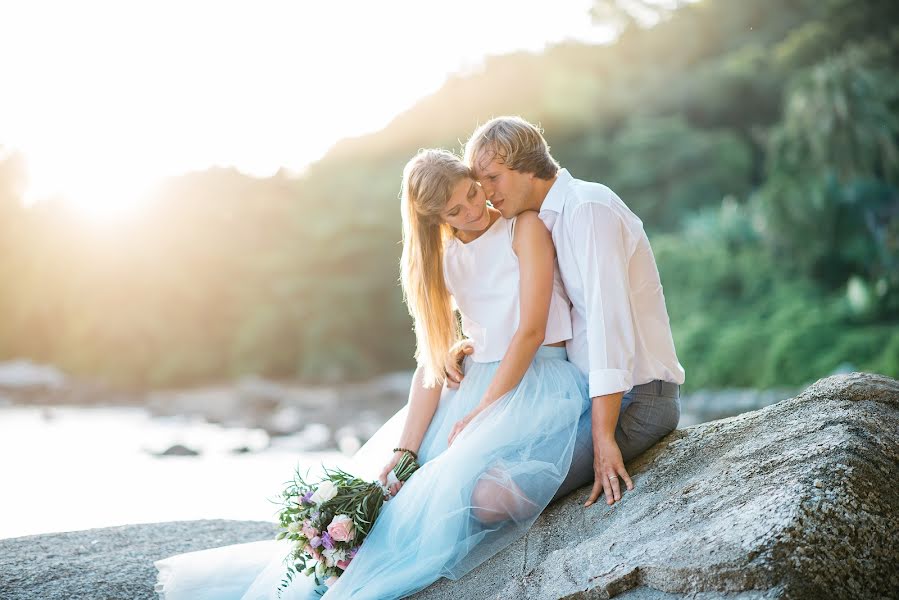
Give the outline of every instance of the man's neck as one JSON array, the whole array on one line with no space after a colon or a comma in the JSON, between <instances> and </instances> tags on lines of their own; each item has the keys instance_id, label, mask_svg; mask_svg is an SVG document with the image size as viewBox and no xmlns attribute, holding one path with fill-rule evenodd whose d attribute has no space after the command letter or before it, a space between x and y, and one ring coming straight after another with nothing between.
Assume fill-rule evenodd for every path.
<instances>
[{"instance_id":1,"label":"man's neck","mask_svg":"<svg viewBox=\"0 0 899 600\"><path fill-rule=\"evenodd\" d=\"M542 179L535 177L531 195L527 209L534 210L539 212L545 199L553 185L556 181L558 177L558 173L550 179Z\"/></svg>"}]
</instances>

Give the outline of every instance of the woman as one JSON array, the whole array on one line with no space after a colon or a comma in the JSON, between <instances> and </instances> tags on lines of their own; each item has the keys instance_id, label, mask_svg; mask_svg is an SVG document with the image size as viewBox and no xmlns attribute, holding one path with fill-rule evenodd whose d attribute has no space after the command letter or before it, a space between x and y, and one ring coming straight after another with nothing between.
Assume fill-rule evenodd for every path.
<instances>
[{"instance_id":1,"label":"woman","mask_svg":"<svg viewBox=\"0 0 899 600\"><path fill-rule=\"evenodd\" d=\"M393 498L387 502L361 548L344 573L330 588L316 590L309 579L294 580L282 598L312 598L325 591L325 598L381 599L405 597L443 577L457 579L522 535L544 509L563 480L571 460L578 418L587 405L586 383L579 370L566 360L564 342L571 337L569 306L561 284L550 235L535 213L530 212L508 221L487 203L484 193L460 158L443 150L423 150L404 169L402 203L404 245L401 266L406 301L415 323L417 365L407 406L390 420L356 456L361 466L395 445L394 455L381 472L382 482L404 452L416 452L422 467L404 484L392 485ZM283 575L287 547L273 542L260 542L179 555L156 563L161 572L158 588L166 600L185 598L272 599ZM466 360L466 377L456 393L443 388L443 360L458 337L454 302L462 316L462 329L475 350ZM265 562L259 558L266 552L277 556ZM203 590L214 585L219 589L214 595ZM227 565L240 560L237 569Z\"/></svg>"}]
</instances>

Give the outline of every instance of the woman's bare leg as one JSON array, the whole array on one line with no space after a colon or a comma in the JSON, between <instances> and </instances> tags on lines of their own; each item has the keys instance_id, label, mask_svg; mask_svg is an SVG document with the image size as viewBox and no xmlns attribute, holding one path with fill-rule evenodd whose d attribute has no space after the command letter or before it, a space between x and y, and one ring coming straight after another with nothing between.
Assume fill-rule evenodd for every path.
<instances>
[{"instance_id":1,"label":"woman's bare leg","mask_svg":"<svg viewBox=\"0 0 899 600\"><path fill-rule=\"evenodd\" d=\"M539 507L531 501L504 469L494 467L487 470L481 477L476 484L472 494L472 515L483 524L488 525L511 519L517 521L528 519L539 511Z\"/></svg>"}]
</instances>

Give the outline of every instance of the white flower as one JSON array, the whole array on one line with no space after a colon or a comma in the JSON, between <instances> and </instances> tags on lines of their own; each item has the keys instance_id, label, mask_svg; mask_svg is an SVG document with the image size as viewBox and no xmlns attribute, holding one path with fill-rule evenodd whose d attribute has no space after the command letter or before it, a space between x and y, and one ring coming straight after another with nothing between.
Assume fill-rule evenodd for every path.
<instances>
[{"instance_id":1,"label":"white flower","mask_svg":"<svg viewBox=\"0 0 899 600\"><path fill-rule=\"evenodd\" d=\"M289 524L287 528L289 533L296 533L300 531L300 523L295 521Z\"/></svg>"},{"instance_id":2,"label":"white flower","mask_svg":"<svg viewBox=\"0 0 899 600\"><path fill-rule=\"evenodd\" d=\"M346 554L345 550L341 549L334 548L329 550L327 549L322 552L325 562L328 567L333 567L339 562L346 559Z\"/></svg>"},{"instance_id":3,"label":"white flower","mask_svg":"<svg viewBox=\"0 0 899 600\"><path fill-rule=\"evenodd\" d=\"M329 500L335 497L337 493L337 487L330 481L327 480L320 483L317 489L310 498L313 503L320 504Z\"/></svg>"}]
</instances>

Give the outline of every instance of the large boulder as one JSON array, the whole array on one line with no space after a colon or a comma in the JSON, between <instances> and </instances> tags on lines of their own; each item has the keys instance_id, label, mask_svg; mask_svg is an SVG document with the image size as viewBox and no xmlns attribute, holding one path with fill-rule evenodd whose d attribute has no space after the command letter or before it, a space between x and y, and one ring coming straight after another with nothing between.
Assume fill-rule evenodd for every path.
<instances>
[{"instance_id":1,"label":"large boulder","mask_svg":"<svg viewBox=\"0 0 899 600\"><path fill-rule=\"evenodd\" d=\"M575 492L547 509L525 537L458 582L441 581L415 597L421 599L582 599L593 598L666 599L685 595L707 597L821 599L826 598L899 598L899 382L884 376L856 373L823 378L796 397L759 410L673 432L627 467L637 488L612 507L599 503L583 509L589 487Z\"/></svg>"},{"instance_id":2,"label":"large boulder","mask_svg":"<svg viewBox=\"0 0 899 600\"><path fill-rule=\"evenodd\" d=\"M457 582L441 581L415 596L418 600L565 599L620 597L627 600L674 598L899 598L899 485L899 382L885 376L855 373L822 379L798 396L754 412L675 431L628 466L637 487L612 508L600 503L584 509L585 487L547 509L526 536ZM269 538L275 533L275 524L201 521L129 526L0 541L0 597L14 599L136 598L153 600L154 561L178 552Z\"/></svg>"}]
</instances>

